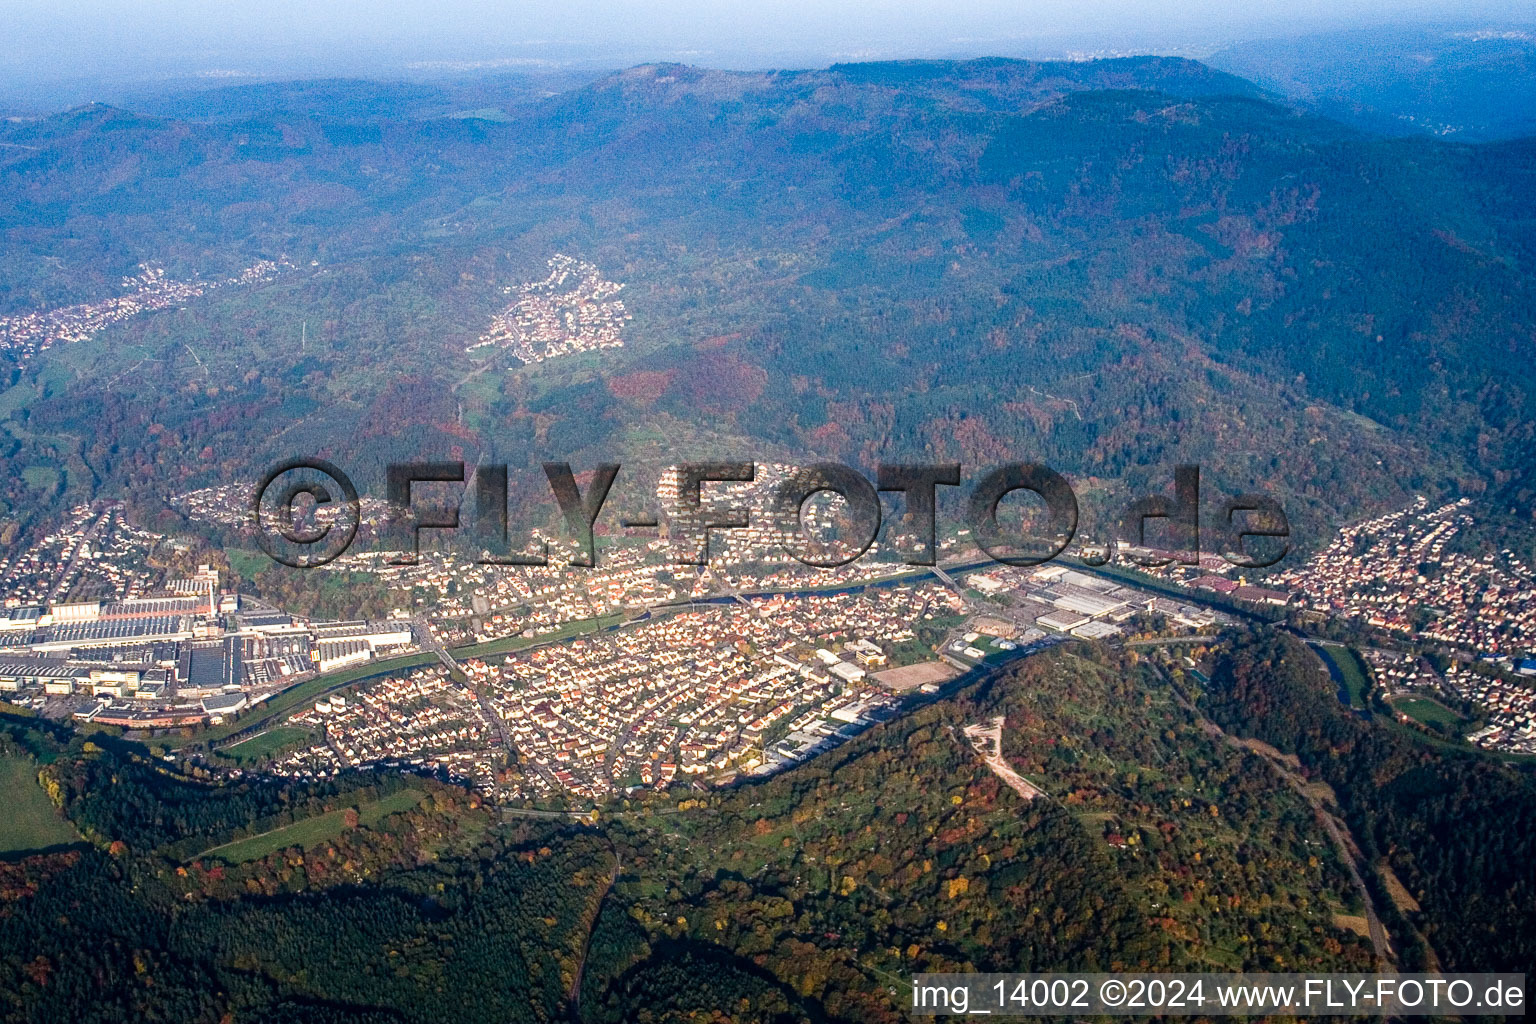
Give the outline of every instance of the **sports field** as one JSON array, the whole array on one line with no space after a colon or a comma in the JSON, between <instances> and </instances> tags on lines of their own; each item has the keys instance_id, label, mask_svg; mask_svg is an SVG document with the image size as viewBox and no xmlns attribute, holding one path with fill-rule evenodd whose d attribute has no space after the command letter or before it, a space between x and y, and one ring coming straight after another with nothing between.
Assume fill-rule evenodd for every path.
<instances>
[{"instance_id":1,"label":"sports field","mask_svg":"<svg viewBox=\"0 0 1536 1024\"><path fill-rule=\"evenodd\" d=\"M1424 724L1429 725L1439 724L1454 725L1462 721L1461 716L1451 709L1430 698L1424 697L1400 697L1392 700L1392 705L1395 709Z\"/></svg>"},{"instance_id":2,"label":"sports field","mask_svg":"<svg viewBox=\"0 0 1536 1024\"><path fill-rule=\"evenodd\" d=\"M299 746L309 740L310 732L306 729L291 727L276 727L220 751L223 756L230 758L243 765L258 762L286 748Z\"/></svg>"}]
</instances>

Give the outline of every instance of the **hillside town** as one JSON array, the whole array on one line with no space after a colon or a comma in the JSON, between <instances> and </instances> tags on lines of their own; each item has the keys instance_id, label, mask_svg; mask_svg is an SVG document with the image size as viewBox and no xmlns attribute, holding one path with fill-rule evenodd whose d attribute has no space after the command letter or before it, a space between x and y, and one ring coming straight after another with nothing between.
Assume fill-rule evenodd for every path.
<instances>
[{"instance_id":1,"label":"hillside town","mask_svg":"<svg viewBox=\"0 0 1536 1024\"><path fill-rule=\"evenodd\" d=\"M353 697L322 699L290 716L282 725L312 731L319 740L278 760L273 772L313 778L363 764L406 764L447 773L501 798L546 798L562 794L596 800L637 788L692 782L703 787L776 772L830 749L975 667L1007 661L1074 638L1117 637L1131 617L1160 611L1180 616L1184 627L1209 629L1225 617L1052 566L981 576L984 594L935 580L887 583L852 589L728 598L669 608L621 627L514 651L503 659L470 657L457 664L465 685L457 689L439 667L359 685ZM514 758L500 771L487 739L501 731Z\"/></svg>"},{"instance_id":2,"label":"hillside town","mask_svg":"<svg viewBox=\"0 0 1536 1024\"><path fill-rule=\"evenodd\" d=\"M873 636L892 647L914 638L911 621L949 620L959 601L946 587L931 585L887 590L879 600L852 593L723 604L653 616L625 627L516 651L501 659L466 658L459 664L465 684L454 707L444 710L442 693L451 689L440 667L361 687L351 706L323 701L290 717L286 725L323 729L325 742L292 754L274 766L279 773L316 773L356 765L365 754L374 762L409 762L448 772L503 796L542 797L562 792L598 798L632 786L666 785L678 778L719 783L743 771L771 771L809 756L833 739L895 713L897 695L870 674L889 659ZM494 758L475 756L497 730L503 730L515 758L504 773L495 771ZM424 715L433 741L451 740L451 751L434 751L420 739ZM430 712L422 704L430 689L435 695ZM383 718L366 714L369 707L384 708Z\"/></svg>"},{"instance_id":3,"label":"hillside town","mask_svg":"<svg viewBox=\"0 0 1536 1024\"><path fill-rule=\"evenodd\" d=\"M1474 523L1469 497L1436 507L1420 497L1410 507L1342 528L1334 541L1300 568L1279 575L1277 585L1295 591L1302 606L1329 615L1338 615L1422 641L1437 642L1483 655L1507 658L1536 651L1536 570L1508 549L1493 555L1475 555L1454 549L1455 538Z\"/></svg>"},{"instance_id":4,"label":"hillside town","mask_svg":"<svg viewBox=\"0 0 1536 1024\"><path fill-rule=\"evenodd\" d=\"M10 350L24 361L57 344L87 340L114 324L146 312L179 306L216 288L266 282L294 266L281 256L278 260L259 260L229 277L210 280L177 280L169 278L162 267L150 263L140 264L137 274L123 279L121 287L126 293L122 296L50 309L0 316L0 350Z\"/></svg>"},{"instance_id":5,"label":"hillside town","mask_svg":"<svg viewBox=\"0 0 1536 1024\"><path fill-rule=\"evenodd\" d=\"M663 513L656 528L598 529L602 550L596 566L574 574L569 567L576 552L571 539L545 525L529 529L524 551L543 553L549 565L510 567L483 562L468 552L425 544L413 564L401 564L400 552L380 546L389 507L379 498L364 495L360 501L359 543L320 572L370 575L391 592L410 595L410 613L430 612L448 642L467 643L513 634L547 632L567 623L723 592L745 593L813 587L853 586L902 571L877 541L861 559L833 569L811 569L784 552L770 513L773 495L795 468L780 462L759 462L751 482L711 482L700 491L700 515L707 518L731 508L746 508L748 526L709 530L708 572L677 564L680 547L698 542L675 512L680 506L676 468L660 472L654 494ZM194 522L249 532L249 488L226 484L173 496L167 502ZM835 527L835 505L814 501L806 503L801 525L810 537L827 537ZM941 556L963 547L953 536L940 543Z\"/></svg>"},{"instance_id":6,"label":"hillside town","mask_svg":"<svg viewBox=\"0 0 1536 1024\"><path fill-rule=\"evenodd\" d=\"M503 758L496 746L496 728L472 692L451 676L445 665L436 664L403 675L391 676L349 695L335 694L318 699L287 720L290 725L306 729L324 741L299 750L279 760L271 767L272 774L311 778L333 775L344 769L361 766L436 769L494 792Z\"/></svg>"},{"instance_id":7,"label":"hillside town","mask_svg":"<svg viewBox=\"0 0 1536 1024\"><path fill-rule=\"evenodd\" d=\"M1467 735L1467 740L1483 748L1523 754L1536 754L1536 677L1536 662L1524 661L1518 670L1519 679L1478 673L1463 665L1451 665L1446 672L1446 682L1455 693L1485 710L1487 721L1483 727Z\"/></svg>"},{"instance_id":8,"label":"hillside town","mask_svg":"<svg viewBox=\"0 0 1536 1024\"><path fill-rule=\"evenodd\" d=\"M489 328L466 352L489 346L508 348L519 360L529 363L607 348L622 347L622 327L631 317L617 296L624 286L604 279L595 265L558 252L547 261L550 272L546 278L503 291L517 296L505 310L493 317Z\"/></svg>"},{"instance_id":9,"label":"hillside town","mask_svg":"<svg viewBox=\"0 0 1536 1024\"><path fill-rule=\"evenodd\" d=\"M754 576L748 548L722 544L723 575L654 558L668 538L631 538L606 552L601 569L477 567L499 578L454 575L458 562L425 558L417 566L376 566L430 602L380 620L329 621L292 614L250 596L210 565L177 569L185 544L128 525L121 505L75 508L60 528L9 553L0 574L9 589L0 626L0 685L9 700L51 717L68 717L142 734L241 725L291 688L347 671L362 674L357 684L307 701L276 724L314 741L285 750L270 770L314 778L358 767L397 765L444 772L500 797L602 796L636 786L720 783L743 773L768 773L813 756L967 671L1072 638L1114 639L1139 615L1161 616L1177 628L1212 628L1223 616L1052 564L1025 571L998 566L960 577L880 562L831 572L773 563ZM368 675L369 664L402 655L416 657L409 667ZM825 515L807 507L808 529L831 525ZM504 657L473 655L474 643L500 648ZM433 583L446 598L440 607L430 603ZM186 507L209 507L199 494ZM788 467L764 473L771 482Z\"/></svg>"}]
</instances>

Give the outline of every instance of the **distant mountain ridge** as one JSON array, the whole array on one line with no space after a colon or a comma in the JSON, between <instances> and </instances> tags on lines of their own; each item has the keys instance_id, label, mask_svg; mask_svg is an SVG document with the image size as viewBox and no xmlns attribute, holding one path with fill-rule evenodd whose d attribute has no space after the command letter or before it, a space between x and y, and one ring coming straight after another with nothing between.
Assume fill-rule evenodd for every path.
<instances>
[{"instance_id":1,"label":"distant mountain ridge","mask_svg":"<svg viewBox=\"0 0 1536 1024\"><path fill-rule=\"evenodd\" d=\"M180 280L282 253L308 272L133 322L10 374L11 458L64 470L58 501L103 491L159 494L228 479L295 451L330 453L367 479L391 458L462 451L522 462L668 457L646 447L662 423L697 447L774 449L848 461L943 456L979 466L1027 453L1083 481L1085 501L1105 509L1130 491L1165 488L1174 461L1202 462L1216 490L1278 490L1314 532L1420 490L1499 495L1495 508L1519 508L1530 494L1533 423L1533 148L1526 140L1482 146L1382 139L1272 103L1258 88L1188 60L1140 58L1099 62L898 62L754 74L646 64L544 98L436 97L419 88L327 82L305 87L249 87L204 98L196 121L95 107L0 127L0 311L17 312L109 297L126 270L152 259ZM570 253L623 285L631 321L623 348L530 368L465 353L505 304L502 289L539 277L553 253ZM12 480L1 519L35 506L36 496Z\"/></svg>"},{"instance_id":2,"label":"distant mountain ridge","mask_svg":"<svg viewBox=\"0 0 1536 1024\"><path fill-rule=\"evenodd\" d=\"M1536 134L1536 24L1521 27L1473 25L1361 30L1257 41L1232 46L1210 56L1212 65L1248 78L1308 109L1367 130L1393 135L1423 134L1469 141L1508 139Z\"/></svg>"}]
</instances>

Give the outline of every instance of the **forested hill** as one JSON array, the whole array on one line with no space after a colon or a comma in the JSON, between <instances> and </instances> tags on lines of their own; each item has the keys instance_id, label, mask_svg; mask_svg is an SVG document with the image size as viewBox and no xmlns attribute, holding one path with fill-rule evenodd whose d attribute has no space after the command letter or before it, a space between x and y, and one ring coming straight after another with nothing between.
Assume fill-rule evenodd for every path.
<instances>
[{"instance_id":1,"label":"forested hill","mask_svg":"<svg viewBox=\"0 0 1536 1024\"><path fill-rule=\"evenodd\" d=\"M1514 768L1474 753L1449 751L1423 743L1415 734L1362 720L1341 706L1322 664L1297 642L1273 633L1243 637L1220 656L1204 702L1213 718L1242 735L1255 737L1299 758L1306 773L1332 787L1366 858L1400 881L1415 907L1399 912L1393 930L1412 970L1441 965L1446 970L1501 969L1528 971L1536 962L1536 781L1529 764ZM1384 898L1381 905L1390 908L1396 898Z\"/></svg>"},{"instance_id":2,"label":"forested hill","mask_svg":"<svg viewBox=\"0 0 1536 1024\"><path fill-rule=\"evenodd\" d=\"M312 785L249 782L221 786L175 776L116 740L59 737L7 716L0 755L37 758L46 789L88 841L80 849L0 864L0 1021L101 1020L396 1022L482 1021L571 1019L614 1022L902 1020L909 975L924 970L1178 969L1373 969L1371 945L1349 929L1359 901L1307 804L1257 756L1214 739L1181 706L1156 669L1085 645L1032 660L865 734L834 753L768 782L710 794L684 789L612 803L585 825L498 813L462 790L414 777L355 775ZM1001 719L1003 755L1047 794L1026 800L984 763L963 728Z\"/></svg>"},{"instance_id":3,"label":"forested hill","mask_svg":"<svg viewBox=\"0 0 1536 1024\"><path fill-rule=\"evenodd\" d=\"M220 279L263 257L288 256L292 269L112 323L87 340L3 363L0 445L8 462L57 471L6 475L0 519L19 521L93 494L129 494L155 520L164 496L208 483L244 481L277 458L323 453L375 487L391 457L488 456L528 467L550 457L584 463L650 453L660 432L675 452L772 444L801 455L848 460L943 457L978 465L1027 454L1075 477L1090 507L1166 485L1174 462L1201 462L1212 490L1278 492L1310 534L1420 490L1496 495L1496 510L1527 507L1532 439L1536 151L1528 140L1479 147L1373 137L1275 105L1252 85L1185 60L1147 59L1063 64L999 61L842 65L819 71L725 73L675 65L642 66L540 98L521 82L503 94L331 82L205 95L146 114L98 106L0 126L0 312L14 314L110 299L143 261L177 281ZM555 252L585 259L624 288L623 346L526 366L495 345L468 351L521 284L542 279Z\"/></svg>"},{"instance_id":4,"label":"forested hill","mask_svg":"<svg viewBox=\"0 0 1536 1024\"><path fill-rule=\"evenodd\" d=\"M30 762L44 792L10 795L54 801L85 841L70 849L0 862L0 1020L438 1022L450 1001L456 1021L613 1021L901 1021L909 976L920 971L1181 970L1377 970L1362 896L1311 801L1337 808L1363 855L1359 863L1401 969L1519 970L1530 965L1533 789L1529 772L1438 749L1342 710L1312 656L1277 633L1237 632L1190 653L1214 669L1199 705L1229 732L1224 737L1184 702L1197 677L1085 642L1004 669L774 779L721 791L641 792L578 822L501 812L457 787L411 776L356 774L312 784L249 781L218 785L174 775L121 740L70 735L12 715L0 718L0 757ZM1030 800L990 768L964 730L1000 726L1002 757L1043 792Z\"/></svg>"}]
</instances>

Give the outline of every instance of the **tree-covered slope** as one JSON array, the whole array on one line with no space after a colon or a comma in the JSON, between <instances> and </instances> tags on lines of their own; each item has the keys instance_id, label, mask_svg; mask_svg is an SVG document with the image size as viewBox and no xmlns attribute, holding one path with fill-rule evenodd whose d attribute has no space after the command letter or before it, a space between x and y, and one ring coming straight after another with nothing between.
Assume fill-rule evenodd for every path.
<instances>
[{"instance_id":1,"label":"tree-covered slope","mask_svg":"<svg viewBox=\"0 0 1536 1024\"><path fill-rule=\"evenodd\" d=\"M902 1020L903 984L918 970L1368 968L1372 950L1333 918L1354 911L1356 898L1309 808L1262 759L1207 735L1150 666L1087 648L1034 659L867 733L831 754L773 780L728 791L646 794L602 808L595 826L500 814L465 792L426 779L348 775L321 786L256 782L217 785L176 777L120 740L47 737L8 721L10 734L47 753L49 791L92 844L84 849L23 860L0 873L0 1020L91 1019L435 1021L450 1004L457 1020L680 1020L704 1010L732 1020ZM1028 801L985 765L963 728L1001 718L1006 760L1045 792ZM359 811L340 832L314 833L304 823L348 807ZM425 795L380 819L368 809L408 785ZM231 839L277 836L259 849ZM126 797L110 814L102 806L114 791Z\"/></svg>"},{"instance_id":2,"label":"tree-covered slope","mask_svg":"<svg viewBox=\"0 0 1536 1024\"><path fill-rule=\"evenodd\" d=\"M731 74L672 65L642 66L542 100L506 99L499 118L437 116L442 104L418 89L316 87L319 97L342 95L336 115L285 91L266 113L232 100L228 116L143 115L97 107L0 128L0 308L13 312L107 298L139 261L161 262L174 279L225 275L259 257L287 254L295 268L268 282L218 290L8 368L4 458L59 471L4 481L7 519L98 493L132 494L151 515L164 495L211 482L236 482L294 453L327 454L375 490L390 458L482 454L529 468L542 459L625 459L656 433L852 460L940 457L979 465L1021 455L1046 461L1080 481L1091 509L1166 484L1174 462L1202 462L1214 490L1280 492L1310 533L1420 490L1496 494L1501 512L1529 497L1533 334L1531 146L1378 139L1272 105L1248 84L1186 61L1147 60L1054 65L999 61L838 66L820 71ZM516 285L542 277L553 252L579 255L625 286L625 347L527 367L495 347L467 352Z\"/></svg>"},{"instance_id":3,"label":"tree-covered slope","mask_svg":"<svg viewBox=\"0 0 1536 1024\"><path fill-rule=\"evenodd\" d=\"M1219 657L1203 702L1215 720L1298 756L1306 772L1332 787L1368 861L1385 864L1421 909L1403 914L1412 927L1399 937L1409 961L1422 966L1436 957L1445 970L1528 970L1536 961L1536 926L1531 909L1536 906L1536 783L1529 766L1507 766L1477 753L1447 751L1380 720L1365 721L1341 706L1325 670L1299 643L1279 635L1245 636Z\"/></svg>"},{"instance_id":4,"label":"tree-covered slope","mask_svg":"<svg viewBox=\"0 0 1536 1024\"><path fill-rule=\"evenodd\" d=\"M458 1020L683 1021L700 1012L724 1020L903 1020L904 984L921 970L1376 970L1377 956L1358 928L1365 903L1309 800L1335 797L1402 968L1519 969L1527 962L1529 773L1439 749L1344 711L1309 655L1272 633L1234 634L1200 656L1216 666L1200 704L1230 735L1196 718L1158 665L1084 644L1010 666L774 779L717 792L640 793L602 808L595 824L502 814L464 791L426 779L349 776L314 788L290 782L215 784L175 776L122 741L55 734L8 718L6 747L47 761L42 781L90 844L0 864L0 1019L438 1021L450 1002ZM985 764L965 727L999 723L1005 762L1043 792L1028 800ZM1421 907L1394 911L1383 865ZM305 823L351 808L345 829L316 833ZM106 814L103 793L131 797ZM1312 778L1304 793L1287 774L1298 770ZM390 796L408 786L421 794L403 803ZM1245 748L1248 735L1280 749ZM257 848L241 836L278 837Z\"/></svg>"},{"instance_id":5,"label":"tree-covered slope","mask_svg":"<svg viewBox=\"0 0 1536 1024\"><path fill-rule=\"evenodd\" d=\"M668 991L681 1011L686 990L669 987L667 961L681 949L723 948L743 970L761 972L830 1020L895 1020L911 975L920 971L1372 969L1371 947L1332 921L1357 900L1308 805L1259 757L1222 743L1200 728L1150 666L1087 649L1032 659L960 694L884 726L805 767L696 806L692 798L643 818L619 815L611 828L625 865L593 944L608 956L587 966L582 1014L593 1020L627 1020L648 1005L642 994ZM1002 716L1006 760L1049 795L1026 801L983 764L962 728Z\"/></svg>"}]
</instances>

